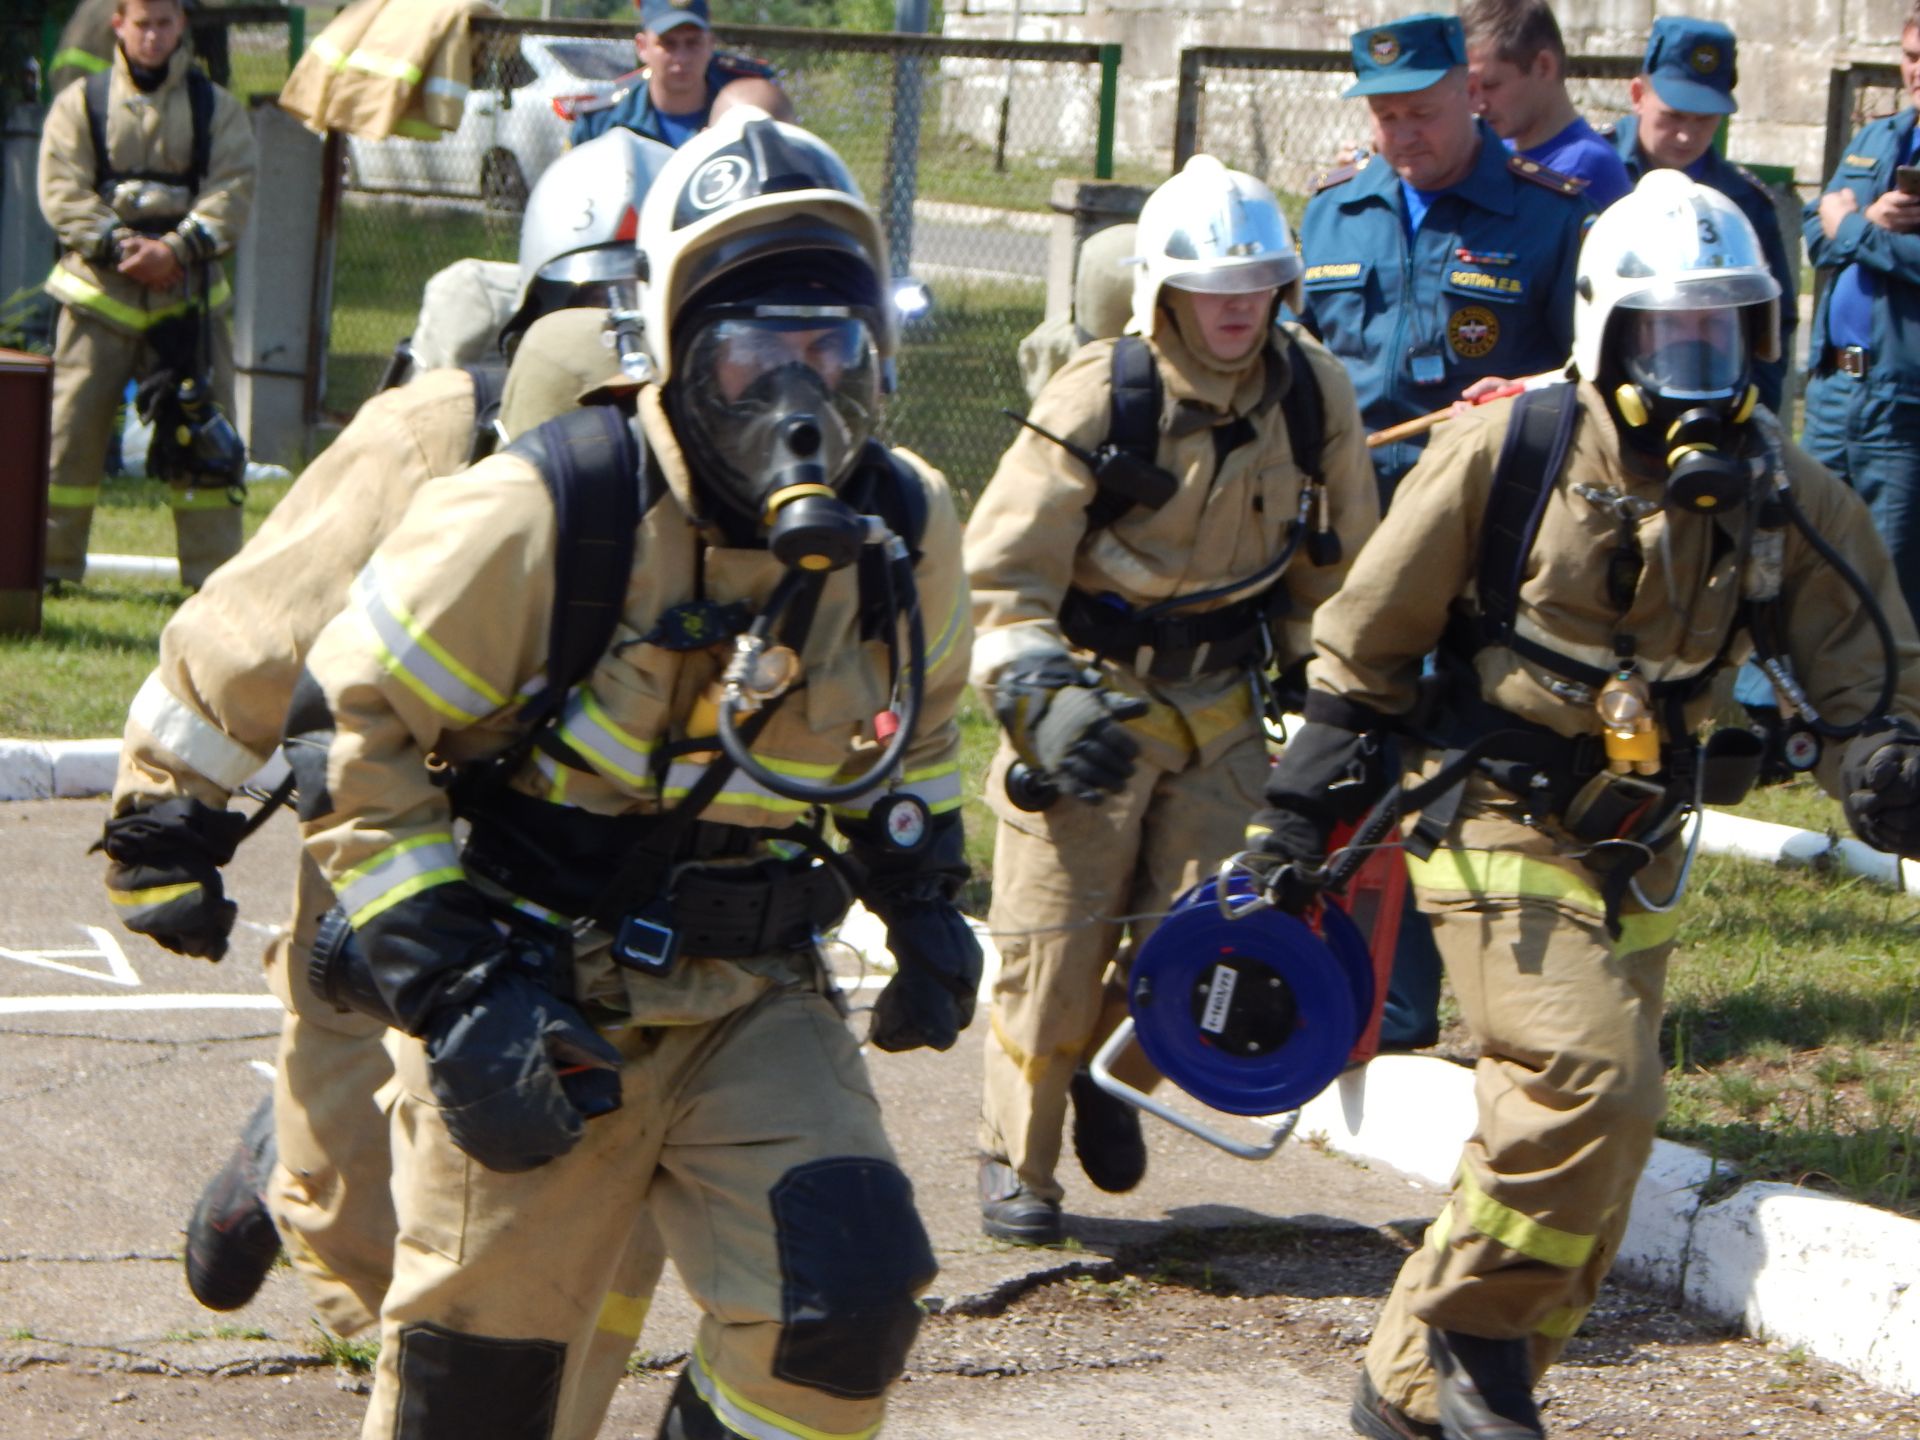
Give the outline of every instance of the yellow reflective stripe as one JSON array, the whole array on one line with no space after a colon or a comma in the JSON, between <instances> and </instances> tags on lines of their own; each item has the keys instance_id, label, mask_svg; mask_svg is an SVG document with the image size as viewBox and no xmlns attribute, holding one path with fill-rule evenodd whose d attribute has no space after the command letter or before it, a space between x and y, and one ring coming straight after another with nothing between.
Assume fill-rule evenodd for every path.
<instances>
[{"instance_id":1,"label":"yellow reflective stripe","mask_svg":"<svg viewBox=\"0 0 1920 1440\"><path fill-rule=\"evenodd\" d=\"M400 58L383 55L378 52L362 48L357 48L346 57L344 64L348 67L385 78L399 80L409 85L419 86L424 73L416 66Z\"/></svg>"},{"instance_id":2,"label":"yellow reflective stripe","mask_svg":"<svg viewBox=\"0 0 1920 1440\"><path fill-rule=\"evenodd\" d=\"M171 509L180 512L200 512L220 510L232 507L235 502L226 489L211 490L192 487L170 487L167 503Z\"/></svg>"},{"instance_id":3,"label":"yellow reflective stripe","mask_svg":"<svg viewBox=\"0 0 1920 1440\"><path fill-rule=\"evenodd\" d=\"M190 881L132 891L124 891L108 888L109 903L121 908L136 908L161 905L200 891L203 887L199 881Z\"/></svg>"},{"instance_id":4,"label":"yellow reflective stripe","mask_svg":"<svg viewBox=\"0 0 1920 1440\"><path fill-rule=\"evenodd\" d=\"M955 642L963 627L969 608L961 603L964 590L957 587L949 599L948 611L935 640L926 650L926 670L929 676L937 671L956 653Z\"/></svg>"},{"instance_id":5,"label":"yellow reflective stripe","mask_svg":"<svg viewBox=\"0 0 1920 1440\"><path fill-rule=\"evenodd\" d=\"M1562 1268L1577 1268L1587 1262L1597 1243L1597 1236L1579 1234L1551 1227L1496 1200L1482 1189L1471 1170L1462 1166L1452 1202L1463 1209L1462 1219L1474 1230L1527 1257Z\"/></svg>"},{"instance_id":6,"label":"yellow reflective stripe","mask_svg":"<svg viewBox=\"0 0 1920 1440\"><path fill-rule=\"evenodd\" d=\"M404 138L428 141L439 141L445 132L440 128L426 121L403 117L395 121L393 133Z\"/></svg>"},{"instance_id":7,"label":"yellow reflective stripe","mask_svg":"<svg viewBox=\"0 0 1920 1440\"><path fill-rule=\"evenodd\" d=\"M1423 860L1407 854L1410 879L1417 890L1463 891L1480 898L1503 895L1551 901L1603 917L1606 905L1598 892L1571 871L1532 856L1512 851L1444 847ZM1622 916L1622 936L1614 945L1615 954L1623 957L1665 942L1678 933L1679 917L1677 910L1664 913L1629 913Z\"/></svg>"},{"instance_id":8,"label":"yellow reflective stripe","mask_svg":"<svg viewBox=\"0 0 1920 1440\"><path fill-rule=\"evenodd\" d=\"M332 69L339 70L346 68L347 55L323 34L312 41L310 45L311 51L318 56Z\"/></svg>"},{"instance_id":9,"label":"yellow reflective stripe","mask_svg":"<svg viewBox=\"0 0 1920 1440\"><path fill-rule=\"evenodd\" d=\"M570 770L544 753L536 753L532 758L537 773L547 781L547 789L543 797L548 803L566 804L566 794Z\"/></svg>"},{"instance_id":10,"label":"yellow reflective stripe","mask_svg":"<svg viewBox=\"0 0 1920 1440\"><path fill-rule=\"evenodd\" d=\"M388 847L339 876L333 883L337 897L356 927L405 899L440 885L465 879L450 832L425 833Z\"/></svg>"},{"instance_id":11,"label":"yellow reflective stripe","mask_svg":"<svg viewBox=\"0 0 1920 1440\"><path fill-rule=\"evenodd\" d=\"M50 68L56 70L64 67L79 69L89 74L100 73L109 69L111 62L83 49L71 47L57 52L52 57Z\"/></svg>"},{"instance_id":12,"label":"yellow reflective stripe","mask_svg":"<svg viewBox=\"0 0 1920 1440\"><path fill-rule=\"evenodd\" d=\"M186 299L156 309L143 309L118 300L62 266L56 265L43 286L47 293L64 304L92 312L131 330L144 331L163 321L184 314L197 307L199 301ZM231 297L231 288L222 272L207 299L209 308L217 308Z\"/></svg>"},{"instance_id":13,"label":"yellow reflective stripe","mask_svg":"<svg viewBox=\"0 0 1920 1440\"><path fill-rule=\"evenodd\" d=\"M48 490L49 506L72 508L90 508L98 504L100 492L100 485L81 486L50 484Z\"/></svg>"},{"instance_id":14,"label":"yellow reflective stripe","mask_svg":"<svg viewBox=\"0 0 1920 1440\"><path fill-rule=\"evenodd\" d=\"M650 783L650 758L656 746L633 735L617 724L590 688L582 687L566 702L557 736L596 768L629 785L637 788Z\"/></svg>"},{"instance_id":15,"label":"yellow reflective stripe","mask_svg":"<svg viewBox=\"0 0 1920 1440\"><path fill-rule=\"evenodd\" d=\"M1586 1306L1572 1307L1558 1307L1536 1324L1535 1333L1558 1340L1569 1338L1577 1332L1588 1311Z\"/></svg>"},{"instance_id":16,"label":"yellow reflective stripe","mask_svg":"<svg viewBox=\"0 0 1920 1440\"><path fill-rule=\"evenodd\" d=\"M207 779L231 792L262 766L264 758L230 736L167 689L158 671L151 672L130 705L129 718L147 730L162 746Z\"/></svg>"},{"instance_id":17,"label":"yellow reflective stripe","mask_svg":"<svg viewBox=\"0 0 1920 1440\"><path fill-rule=\"evenodd\" d=\"M408 610L387 593L381 568L375 560L353 582L353 597L374 632L383 666L436 711L462 724L471 724L485 714L504 706L507 698L453 656L418 623Z\"/></svg>"},{"instance_id":18,"label":"yellow reflective stripe","mask_svg":"<svg viewBox=\"0 0 1920 1440\"><path fill-rule=\"evenodd\" d=\"M899 785L890 789L876 789L871 792L872 800L866 803L855 802L832 807L834 815L852 818L865 817L871 813L872 804L892 794L912 794L925 803L932 814L941 814L959 808L963 800L961 776L957 762L905 772Z\"/></svg>"},{"instance_id":19,"label":"yellow reflective stripe","mask_svg":"<svg viewBox=\"0 0 1920 1440\"><path fill-rule=\"evenodd\" d=\"M733 804L756 807L779 814L799 814L811 808L808 803L775 794L745 775L735 772L709 805ZM670 766L661 797L669 800L684 797L709 767L706 761L680 760ZM831 777L837 769L836 765L777 760L762 756L756 758L769 770L802 778L821 779Z\"/></svg>"},{"instance_id":20,"label":"yellow reflective stripe","mask_svg":"<svg viewBox=\"0 0 1920 1440\"><path fill-rule=\"evenodd\" d=\"M1428 1247L1436 1251L1444 1251L1451 1239L1453 1228L1453 1208L1450 1203L1442 1207L1439 1214L1429 1226L1425 1236L1425 1242Z\"/></svg>"},{"instance_id":21,"label":"yellow reflective stripe","mask_svg":"<svg viewBox=\"0 0 1920 1440\"><path fill-rule=\"evenodd\" d=\"M831 1432L810 1427L750 1400L713 1374L700 1344L697 1340L695 1350L686 1371L701 1398L729 1430L750 1440L866 1440L880 1431L880 1421L857 1431Z\"/></svg>"},{"instance_id":22,"label":"yellow reflective stripe","mask_svg":"<svg viewBox=\"0 0 1920 1440\"><path fill-rule=\"evenodd\" d=\"M650 1306L649 1297L624 1295L617 1292L609 1292L603 1299L597 1323L598 1330L636 1340L642 1332Z\"/></svg>"}]
</instances>

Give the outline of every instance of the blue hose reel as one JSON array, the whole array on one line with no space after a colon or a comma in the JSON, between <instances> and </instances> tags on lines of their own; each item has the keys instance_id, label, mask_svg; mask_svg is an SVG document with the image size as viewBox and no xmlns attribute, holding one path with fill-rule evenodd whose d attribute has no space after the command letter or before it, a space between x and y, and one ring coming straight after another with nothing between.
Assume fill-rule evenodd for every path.
<instances>
[{"instance_id":1,"label":"blue hose reel","mask_svg":"<svg viewBox=\"0 0 1920 1440\"><path fill-rule=\"evenodd\" d=\"M1247 1144L1193 1121L1112 1076L1111 1065L1130 1038L1136 1040L1157 1070L1189 1095L1212 1109L1239 1116L1276 1116L1297 1110L1337 1079L1372 1011L1375 973L1367 944L1345 912L1329 899L1320 904L1318 935L1307 923L1261 902L1253 877L1233 870L1188 891L1138 951L1129 979L1129 1017L1103 1046L1092 1067L1096 1082L1110 1093L1245 1158L1264 1158L1284 1141L1298 1116L1290 1116L1261 1143Z\"/></svg>"}]
</instances>

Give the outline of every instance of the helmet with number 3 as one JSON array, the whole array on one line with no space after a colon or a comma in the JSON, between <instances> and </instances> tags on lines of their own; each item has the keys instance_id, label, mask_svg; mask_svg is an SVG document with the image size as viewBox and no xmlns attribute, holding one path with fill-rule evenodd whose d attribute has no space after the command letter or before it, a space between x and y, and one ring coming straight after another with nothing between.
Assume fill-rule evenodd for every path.
<instances>
[{"instance_id":1,"label":"helmet with number 3","mask_svg":"<svg viewBox=\"0 0 1920 1440\"><path fill-rule=\"evenodd\" d=\"M1595 221L1580 251L1574 301L1574 362L1581 377L1594 383L1628 380L1654 395L1676 401L1738 399L1745 391L1752 362L1779 359L1779 284L1772 275L1753 227L1731 199L1673 169L1648 172L1634 191L1604 211Z\"/></svg>"},{"instance_id":2,"label":"helmet with number 3","mask_svg":"<svg viewBox=\"0 0 1920 1440\"><path fill-rule=\"evenodd\" d=\"M504 330L517 335L542 314L595 301L611 286L636 279L636 244L640 208L650 188L674 153L669 146L618 128L564 153L540 177L529 196L521 224L516 312Z\"/></svg>"}]
</instances>

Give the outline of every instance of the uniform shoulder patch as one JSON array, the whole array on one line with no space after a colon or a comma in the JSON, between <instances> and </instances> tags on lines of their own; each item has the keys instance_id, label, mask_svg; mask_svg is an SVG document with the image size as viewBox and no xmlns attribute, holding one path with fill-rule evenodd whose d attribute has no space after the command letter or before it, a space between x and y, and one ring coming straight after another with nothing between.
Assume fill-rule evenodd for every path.
<instances>
[{"instance_id":1,"label":"uniform shoulder patch","mask_svg":"<svg viewBox=\"0 0 1920 1440\"><path fill-rule=\"evenodd\" d=\"M1315 177L1310 187L1309 194L1316 194L1354 179L1364 168L1366 161L1362 160L1356 163L1348 163L1323 172Z\"/></svg>"},{"instance_id":2,"label":"uniform shoulder patch","mask_svg":"<svg viewBox=\"0 0 1920 1440\"><path fill-rule=\"evenodd\" d=\"M1514 154L1509 159L1508 170L1517 177L1563 195L1578 196L1584 192L1588 184L1587 180L1551 169L1533 160Z\"/></svg>"},{"instance_id":3,"label":"uniform shoulder patch","mask_svg":"<svg viewBox=\"0 0 1920 1440\"><path fill-rule=\"evenodd\" d=\"M716 51L714 61L720 69L733 76L772 79L776 73L771 65L755 57L728 51Z\"/></svg>"}]
</instances>

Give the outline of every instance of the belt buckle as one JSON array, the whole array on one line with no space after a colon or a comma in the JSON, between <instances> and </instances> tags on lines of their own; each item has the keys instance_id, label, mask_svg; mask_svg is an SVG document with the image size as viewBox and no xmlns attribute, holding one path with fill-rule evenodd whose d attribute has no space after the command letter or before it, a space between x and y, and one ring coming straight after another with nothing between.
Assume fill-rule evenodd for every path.
<instances>
[{"instance_id":1,"label":"belt buckle","mask_svg":"<svg viewBox=\"0 0 1920 1440\"><path fill-rule=\"evenodd\" d=\"M617 965L661 978L670 973L678 957L679 934L672 922L671 903L663 894L642 908L623 917L611 948L611 957Z\"/></svg>"},{"instance_id":2,"label":"belt buckle","mask_svg":"<svg viewBox=\"0 0 1920 1440\"><path fill-rule=\"evenodd\" d=\"M1835 366L1840 372L1856 378L1862 378L1867 374L1870 366L1870 353L1866 347L1857 345L1848 345L1836 348L1835 357Z\"/></svg>"}]
</instances>

